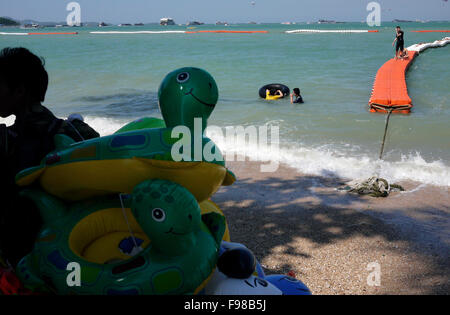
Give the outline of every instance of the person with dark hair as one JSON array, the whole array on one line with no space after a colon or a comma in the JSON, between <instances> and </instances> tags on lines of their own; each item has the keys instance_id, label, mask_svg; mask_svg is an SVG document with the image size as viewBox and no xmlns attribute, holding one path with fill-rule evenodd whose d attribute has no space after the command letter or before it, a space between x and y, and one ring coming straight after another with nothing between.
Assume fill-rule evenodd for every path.
<instances>
[{"instance_id":1,"label":"person with dark hair","mask_svg":"<svg viewBox=\"0 0 450 315\"><path fill-rule=\"evenodd\" d=\"M304 103L303 99L300 93L300 89L298 88L294 88L293 91L294 92L290 95L291 103Z\"/></svg>"},{"instance_id":2,"label":"person with dark hair","mask_svg":"<svg viewBox=\"0 0 450 315\"><path fill-rule=\"evenodd\" d=\"M279 90L272 91L268 89L266 89L266 99L269 100L275 100L280 99L284 97L284 95L282 91L278 89Z\"/></svg>"},{"instance_id":3,"label":"person with dark hair","mask_svg":"<svg viewBox=\"0 0 450 315\"><path fill-rule=\"evenodd\" d=\"M401 55L404 49L404 33L401 29L400 26L397 26L396 29L396 38L395 38L393 43L392 45L393 47L395 43L396 45L396 49L395 60L401 58Z\"/></svg>"},{"instance_id":4,"label":"person with dark hair","mask_svg":"<svg viewBox=\"0 0 450 315\"><path fill-rule=\"evenodd\" d=\"M76 141L80 141L100 136L97 132L83 122L79 115L78 119L64 120L56 118L53 113L41 104L45 99L49 78L44 66L44 61L25 48L6 48L0 51L0 117L5 118L15 114L16 119L14 124L10 127L0 124L0 198L2 204L0 208L0 251L2 256L14 265L32 249L41 222L39 213L32 202L19 197L19 189L15 182L15 175L21 170L38 165L45 156L55 149L53 138L56 134L65 134Z\"/></svg>"}]
</instances>

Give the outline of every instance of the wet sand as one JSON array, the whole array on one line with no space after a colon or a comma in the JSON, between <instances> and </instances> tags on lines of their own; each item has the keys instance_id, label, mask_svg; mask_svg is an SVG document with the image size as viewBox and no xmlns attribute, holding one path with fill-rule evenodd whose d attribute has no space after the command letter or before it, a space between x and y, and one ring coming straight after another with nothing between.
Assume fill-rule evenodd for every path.
<instances>
[{"instance_id":1,"label":"wet sand","mask_svg":"<svg viewBox=\"0 0 450 315\"><path fill-rule=\"evenodd\" d=\"M337 190L346 182L342 179L299 174L296 170L281 165L276 173L260 173L260 162L228 162L227 166L236 174L238 180L234 185L221 188L212 199L219 204L226 215L230 229L232 241L243 243L252 250L268 274L294 272L298 278L308 285L314 294L450 294L450 196L448 188L421 185L409 182L401 183L408 191L392 193L387 199L360 196ZM381 271L380 286L370 286L367 281L373 269L368 270L368 264L378 262Z\"/></svg>"}]
</instances>

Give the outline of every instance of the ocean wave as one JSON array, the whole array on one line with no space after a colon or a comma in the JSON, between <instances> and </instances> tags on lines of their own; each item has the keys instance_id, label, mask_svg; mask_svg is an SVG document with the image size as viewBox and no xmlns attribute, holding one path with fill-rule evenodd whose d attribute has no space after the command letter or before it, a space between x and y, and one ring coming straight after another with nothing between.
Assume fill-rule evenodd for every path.
<instances>
[{"instance_id":1,"label":"ocean wave","mask_svg":"<svg viewBox=\"0 0 450 315\"><path fill-rule=\"evenodd\" d=\"M346 180L362 179L377 175L392 182L411 181L440 186L450 186L450 167L440 160L426 161L419 152L402 154L400 160L394 161L384 161L352 149L350 145L346 151L340 147L331 145L314 147L309 147L298 144L292 145L281 143L278 148L260 146L254 143L238 142L231 145L225 141L211 137L225 154L244 155L254 161L277 161L293 168L305 174L339 178Z\"/></svg>"},{"instance_id":2,"label":"ocean wave","mask_svg":"<svg viewBox=\"0 0 450 315\"><path fill-rule=\"evenodd\" d=\"M84 117L84 121L97 131L101 136L106 136L112 134L131 121L131 120L123 118L110 118L90 116Z\"/></svg>"},{"instance_id":3,"label":"ocean wave","mask_svg":"<svg viewBox=\"0 0 450 315\"><path fill-rule=\"evenodd\" d=\"M123 118L129 118L131 113L138 116L153 115L158 109L158 101L157 92L133 90L128 89L118 93L113 94L90 96L85 96L72 100L72 107L78 109L88 115L93 116L100 116L108 115L108 117Z\"/></svg>"}]
</instances>

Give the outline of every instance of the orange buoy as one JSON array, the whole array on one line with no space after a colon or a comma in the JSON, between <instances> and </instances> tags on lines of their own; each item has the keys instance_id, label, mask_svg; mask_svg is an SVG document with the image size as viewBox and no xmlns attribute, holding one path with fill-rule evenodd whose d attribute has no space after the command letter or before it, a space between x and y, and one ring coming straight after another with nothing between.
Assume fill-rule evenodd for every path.
<instances>
[{"instance_id":1,"label":"orange buoy","mask_svg":"<svg viewBox=\"0 0 450 315\"><path fill-rule=\"evenodd\" d=\"M268 33L268 31L239 31L221 30L203 30L201 31L186 31L187 34L202 33L244 33L248 34L253 33Z\"/></svg>"},{"instance_id":2,"label":"orange buoy","mask_svg":"<svg viewBox=\"0 0 450 315\"><path fill-rule=\"evenodd\" d=\"M414 30L416 31L412 31L410 32L425 33L437 32L442 33L450 33L450 30Z\"/></svg>"},{"instance_id":3,"label":"orange buoy","mask_svg":"<svg viewBox=\"0 0 450 315\"><path fill-rule=\"evenodd\" d=\"M386 113L392 110L393 113L410 113L412 106L413 108L412 101L408 94L405 74L414 59L417 55L417 51L408 51L409 58L402 60L391 59L382 66L377 73L373 87L372 95L369 102L370 112L381 112Z\"/></svg>"}]
</instances>

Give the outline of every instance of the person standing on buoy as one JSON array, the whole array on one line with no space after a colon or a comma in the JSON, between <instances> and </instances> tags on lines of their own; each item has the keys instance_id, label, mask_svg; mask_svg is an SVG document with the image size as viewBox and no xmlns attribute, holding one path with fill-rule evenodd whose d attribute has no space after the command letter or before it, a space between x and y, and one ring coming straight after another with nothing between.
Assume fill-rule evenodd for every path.
<instances>
[{"instance_id":1,"label":"person standing on buoy","mask_svg":"<svg viewBox=\"0 0 450 315\"><path fill-rule=\"evenodd\" d=\"M401 29L400 26L397 26L396 29L396 37L392 45L393 47L395 43L396 45L396 52L395 57L394 59L396 60L402 57L401 56L401 55L404 49L404 33Z\"/></svg>"}]
</instances>

